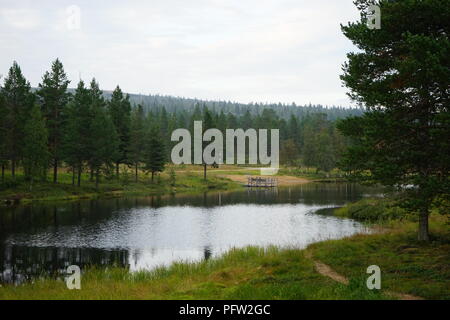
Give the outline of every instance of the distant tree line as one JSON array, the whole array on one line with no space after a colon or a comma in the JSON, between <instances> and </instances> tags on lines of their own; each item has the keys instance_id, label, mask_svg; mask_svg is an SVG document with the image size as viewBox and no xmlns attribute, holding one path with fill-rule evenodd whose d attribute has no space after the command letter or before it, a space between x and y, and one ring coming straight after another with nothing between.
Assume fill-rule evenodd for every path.
<instances>
[{"instance_id":1,"label":"distant tree line","mask_svg":"<svg viewBox=\"0 0 450 320\"><path fill-rule=\"evenodd\" d=\"M276 103L278 104L262 103L256 103L254 102L246 104L228 101L208 101L196 99L168 96L155 95L129 94L131 104L142 105L145 113L158 109L163 105L168 113L180 112L185 111L191 114L197 105L205 106L212 112L220 113L222 111L226 114L231 113L238 117L242 116L248 111L253 116L259 114L265 109L273 109L280 118L287 120L293 115L298 118L303 118L309 114L322 113L327 114L327 118L332 121L346 118L350 116L361 116L365 111L361 108L354 108L338 106L328 106L311 104L303 105ZM109 99L113 92L104 91L105 98Z\"/></svg>"},{"instance_id":2,"label":"distant tree line","mask_svg":"<svg viewBox=\"0 0 450 320\"><path fill-rule=\"evenodd\" d=\"M335 167L340 154L345 146L345 141L336 129L334 119L344 118L351 114L359 114L360 109L326 108L319 106L302 107L281 105L238 104L229 102L202 102L198 100L157 96L142 98L140 102L123 93L118 85L112 93L102 93L95 78L88 85L81 79L75 89L69 89L69 81L61 62L57 59L52 64L51 69L44 74L38 88L33 89L25 78L18 64L14 62L0 88L0 154L1 178L4 182L6 168L10 168L12 179L16 178L17 168L21 166L27 181L47 180L51 168L51 180L56 184L61 167L72 170L72 184L81 185L82 172L89 172L90 180L98 184L102 175L119 177L121 164L133 167L136 181L140 169L151 173L152 181L156 173L162 172L169 159L172 147L177 142L171 142L171 132L178 128L185 128L193 132L194 120L202 120L204 129L217 128L224 132L228 128L280 129L281 159L283 164L312 166L324 171L329 171Z\"/></svg>"}]
</instances>

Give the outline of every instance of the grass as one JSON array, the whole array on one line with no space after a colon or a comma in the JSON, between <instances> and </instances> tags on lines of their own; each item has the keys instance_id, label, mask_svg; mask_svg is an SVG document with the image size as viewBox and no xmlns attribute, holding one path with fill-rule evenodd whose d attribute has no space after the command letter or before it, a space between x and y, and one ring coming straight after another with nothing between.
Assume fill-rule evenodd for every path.
<instances>
[{"instance_id":1,"label":"grass","mask_svg":"<svg viewBox=\"0 0 450 320\"><path fill-rule=\"evenodd\" d=\"M213 190L221 191L239 189L240 185L228 179L220 177L214 174L209 174L206 181L203 179L203 175L199 172L194 172L186 170L177 171L175 185L171 185L168 173L164 172L152 183L147 175L140 171L138 182L134 182L134 177L131 173L124 170L121 174L119 179L115 178L102 178L99 188L96 188L95 183L90 181L88 174L82 174L82 182L80 187L72 185L72 174L63 171L59 173L57 185L51 182L41 182L34 184L31 190L29 183L24 180L23 176L20 172L13 181L7 174L4 184L0 184L0 202L5 201L17 203L24 203L32 201L52 201L67 200L88 199L106 197L155 195L183 193L200 193ZM197 166L197 171L200 167L201 166Z\"/></svg>"},{"instance_id":2,"label":"grass","mask_svg":"<svg viewBox=\"0 0 450 320\"><path fill-rule=\"evenodd\" d=\"M32 201L54 201L67 200L90 199L109 197L158 195L178 193L200 193L213 190L220 191L242 188L240 184L224 177L228 175L260 175L260 171L253 166L237 165L222 165L218 168L208 167L206 182L203 178L203 167L199 165L181 165L172 166L176 174L176 181L174 186L171 185L168 170L160 174L152 184L149 175L139 171L138 183L134 181L134 175L131 169L122 166L119 180L113 176L101 178L100 185L96 188L95 183L91 181L88 173L83 173L80 187L72 185L72 173L60 167L57 185L49 181L35 183L31 189L29 182L25 181L23 174L19 169L14 180L13 180L9 171L6 172L5 181L0 182L0 206L5 200L9 203L24 203ZM316 173L315 168L290 168L284 167L279 170L279 175L292 175L316 181L336 181L341 173L333 171L329 176L323 173ZM50 171L47 179L52 180Z\"/></svg>"},{"instance_id":3,"label":"grass","mask_svg":"<svg viewBox=\"0 0 450 320\"><path fill-rule=\"evenodd\" d=\"M369 265L377 265L381 268L382 276L382 288L389 290L418 296L428 299L450 299L450 236L448 218L433 213L430 220L430 227L432 231L432 242L424 244L417 241L417 223L412 221L391 221L383 226L389 225L389 229L381 234L369 235L359 235L346 239L322 242L311 245L308 249L315 258L330 266L340 273L349 277L353 277L363 274Z\"/></svg>"},{"instance_id":4,"label":"grass","mask_svg":"<svg viewBox=\"0 0 450 320\"><path fill-rule=\"evenodd\" d=\"M334 182L345 181L344 173L338 169L334 169L327 173L322 171L317 172L317 168L303 167L282 167L279 171L279 175L286 175L293 176L310 180L318 182Z\"/></svg>"},{"instance_id":5,"label":"grass","mask_svg":"<svg viewBox=\"0 0 450 320\"><path fill-rule=\"evenodd\" d=\"M390 298L380 292L367 290L361 277L355 277L349 286L342 285L318 274L314 270L313 263L304 256L304 251L272 248L267 249L248 247L249 248L231 250L221 257L198 263L177 263L167 268L159 268L153 271L141 272L131 274L125 269L112 269L106 270L91 269L82 275L81 290L68 290L63 281L53 280L37 281L33 284L28 284L17 287L9 286L0 289L0 299L235 299L239 300L256 299L386 299Z\"/></svg>"}]
</instances>

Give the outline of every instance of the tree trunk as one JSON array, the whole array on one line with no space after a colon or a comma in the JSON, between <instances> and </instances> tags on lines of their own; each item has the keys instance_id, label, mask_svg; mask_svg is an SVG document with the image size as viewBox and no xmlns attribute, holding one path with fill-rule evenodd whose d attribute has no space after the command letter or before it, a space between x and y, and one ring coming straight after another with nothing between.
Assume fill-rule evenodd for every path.
<instances>
[{"instance_id":1,"label":"tree trunk","mask_svg":"<svg viewBox=\"0 0 450 320\"><path fill-rule=\"evenodd\" d=\"M208 179L207 178L207 164L204 164L204 180Z\"/></svg>"},{"instance_id":2,"label":"tree trunk","mask_svg":"<svg viewBox=\"0 0 450 320\"><path fill-rule=\"evenodd\" d=\"M58 169L58 161L56 158L54 161L53 176L53 183L57 183Z\"/></svg>"},{"instance_id":3,"label":"tree trunk","mask_svg":"<svg viewBox=\"0 0 450 320\"><path fill-rule=\"evenodd\" d=\"M72 184L74 187L75 183L75 166L73 166L72 169Z\"/></svg>"},{"instance_id":4,"label":"tree trunk","mask_svg":"<svg viewBox=\"0 0 450 320\"><path fill-rule=\"evenodd\" d=\"M93 168L90 168L90 182L93 182L94 180L94 172Z\"/></svg>"},{"instance_id":5,"label":"tree trunk","mask_svg":"<svg viewBox=\"0 0 450 320\"><path fill-rule=\"evenodd\" d=\"M135 167L135 181L137 184L138 180L138 165L136 162Z\"/></svg>"},{"instance_id":6,"label":"tree trunk","mask_svg":"<svg viewBox=\"0 0 450 320\"><path fill-rule=\"evenodd\" d=\"M2 164L1 169L1 180L4 181L5 171L5 166L6 165Z\"/></svg>"},{"instance_id":7,"label":"tree trunk","mask_svg":"<svg viewBox=\"0 0 450 320\"><path fill-rule=\"evenodd\" d=\"M428 224L429 213L428 209L422 209L420 213L419 220L419 229L418 240L421 241L428 242L429 240L429 222Z\"/></svg>"},{"instance_id":8,"label":"tree trunk","mask_svg":"<svg viewBox=\"0 0 450 320\"><path fill-rule=\"evenodd\" d=\"M81 185L81 177L82 169L80 164L78 167L78 179L77 184L79 188Z\"/></svg>"},{"instance_id":9,"label":"tree trunk","mask_svg":"<svg viewBox=\"0 0 450 320\"><path fill-rule=\"evenodd\" d=\"M154 173L152 170L151 180L152 184L154 181Z\"/></svg>"},{"instance_id":10,"label":"tree trunk","mask_svg":"<svg viewBox=\"0 0 450 320\"><path fill-rule=\"evenodd\" d=\"M120 169L120 162L117 162L116 165L116 177L119 178L119 177L120 171L119 173Z\"/></svg>"}]
</instances>

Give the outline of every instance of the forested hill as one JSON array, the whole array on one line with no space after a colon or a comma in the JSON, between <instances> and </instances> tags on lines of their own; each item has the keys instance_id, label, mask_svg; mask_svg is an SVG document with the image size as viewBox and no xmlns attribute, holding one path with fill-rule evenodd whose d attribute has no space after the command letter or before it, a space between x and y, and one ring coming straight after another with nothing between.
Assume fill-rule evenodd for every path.
<instances>
[{"instance_id":1,"label":"forested hill","mask_svg":"<svg viewBox=\"0 0 450 320\"><path fill-rule=\"evenodd\" d=\"M227 101L208 101L191 98L173 97L175 96L151 95L129 94L131 105L142 105L145 112L154 111L164 106L166 111L170 113L184 111L189 114L193 113L196 105L207 106L209 110L219 113L222 111L226 114L230 113L236 116L243 116L248 110L252 115L261 114L264 109L274 109L279 117L286 120L289 119L292 114L300 119L309 114L318 113L322 113L327 115L328 120L333 120L361 115L364 111L357 108L346 108L338 106L308 105L296 105L295 103L288 105L279 103L277 104L269 104L255 103L245 104ZM102 91L105 98L109 100L112 94L112 91ZM75 89L69 89L73 94Z\"/></svg>"}]
</instances>

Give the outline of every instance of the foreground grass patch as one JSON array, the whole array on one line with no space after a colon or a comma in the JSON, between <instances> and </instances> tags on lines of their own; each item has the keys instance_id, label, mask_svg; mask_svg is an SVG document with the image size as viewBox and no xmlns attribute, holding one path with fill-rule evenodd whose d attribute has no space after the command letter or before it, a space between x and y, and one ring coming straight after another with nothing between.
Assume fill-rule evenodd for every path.
<instances>
[{"instance_id":1,"label":"foreground grass patch","mask_svg":"<svg viewBox=\"0 0 450 320\"><path fill-rule=\"evenodd\" d=\"M350 286L341 285L315 272L312 261L306 258L302 250L283 250L275 248L266 249L250 247L249 248L232 250L222 257L198 263L177 263L167 268L160 268L150 272L129 273L126 269L89 270L82 274L82 290L68 290L62 280L43 280L17 287L11 286L0 288L0 299L240 299L387 299L382 293L368 290L365 286L365 280L359 276L352 280Z\"/></svg>"},{"instance_id":2,"label":"foreground grass patch","mask_svg":"<svg viewBox=\"0 0 450 320\"><path fill-rule=\"evenodd\" d=\"M419 296L428 299L450 299L450 232L445 217L433 215L431 220L432 242L425 244L417 241L416 223L410 222L397 223L392 230L381 234L371 235L360 235L345 239L312 244L308 249L312 253L313 257L329 265L338 272L350 278L358 276L365 272L369 265L378 265L381 269L382 289Z\"/></svg>"}]
</instances>

